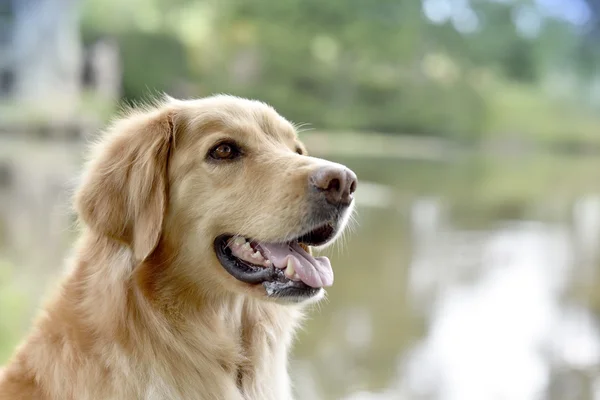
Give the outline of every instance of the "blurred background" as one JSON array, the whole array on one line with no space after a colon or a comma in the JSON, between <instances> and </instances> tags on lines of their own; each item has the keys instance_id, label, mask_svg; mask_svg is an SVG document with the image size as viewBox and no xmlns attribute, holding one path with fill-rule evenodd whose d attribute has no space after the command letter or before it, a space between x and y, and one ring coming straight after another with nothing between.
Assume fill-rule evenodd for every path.
<instances>
[{"instance_id":1,"label":"blurred background","mask_svg":"<svg viewBox=\"0 0 600 400\"><path fill-rule=\"evenodd\" d=\"M182 98L228 93L265 100L304 129L301 136L312 154L347 164L359 174L357 227L342 244L326 251L336 268L336 283L299 336L291 366L298 399L600 400L600 0L79 0L0 0L0 364L5 362L28 327L44 295L56 284L75 234L69 201L87 144L124 103L140 102L163 91Z\"/></svg>"}]
</instances>

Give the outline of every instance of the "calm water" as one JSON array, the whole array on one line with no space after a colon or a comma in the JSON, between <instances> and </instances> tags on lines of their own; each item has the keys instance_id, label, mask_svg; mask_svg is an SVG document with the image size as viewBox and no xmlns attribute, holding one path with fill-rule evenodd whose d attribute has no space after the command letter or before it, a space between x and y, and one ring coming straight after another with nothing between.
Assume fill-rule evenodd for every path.
<instances>
[{"instance_id":1,"label":"calm water","mask_svg":"<svg viewBox=\"0 0 600 400\"><path fill-rule=\"evenodd\" d=\"M471 159L443 163L355 158L337 159L353 168L359 176L357 225L341 244L323 251L332 258L337 280L326 301L316 308L298 338L291 365L298 399L312 399L569 400L600 400L600 328L599 255L600 233L600 162L589 159L536 157L504 159ZM26 154L5 150L4 159L11 159L14 172L4 187L0 178L0 362L5 360L19 335L25 330L42 293L52 286L73 234L65 204L78 161L70 149L28 148Z\"/></svg>"}]
</instances>

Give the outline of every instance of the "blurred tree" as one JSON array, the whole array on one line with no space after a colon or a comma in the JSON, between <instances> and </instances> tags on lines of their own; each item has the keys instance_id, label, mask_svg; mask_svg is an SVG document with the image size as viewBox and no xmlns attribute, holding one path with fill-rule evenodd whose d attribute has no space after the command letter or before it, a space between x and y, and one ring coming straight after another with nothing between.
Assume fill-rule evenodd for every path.
<instances>
[{"instance_id":1,"label":"blurred tree","mask_svg":"<svg viewBox=\"0 0 600 400\"><path fill-rule=\"evenodd\" d=\"M13 72L8 63L9 55L9 49L13 24L13 13L12 0L0 0L0 98L5 97L11 92L14 82L14 77Z\"/></svg>"},{"instance_id":2,"label":"blurred tree","mask_svg":"<svg viewBox=\"0 0 600 400\"><path fill-rule=\"evenodd\" d=\"M581 40L576 48L576 56L579 62L577 66L579 71L580 72L587 76L593 76L598 74L598 69L597 67L600 61L600 0L586 0L586 4L589 6L590 12L589 20Z\"/></svg>"},{"instance_id":3,"label":"blurred tree","mask_svg":"<svg viewBox=\"0 0 600 400\"><path fill-rule=\"evenodd\" d=\"M512 90L521 93L515 97L545 109L547 102L541 85L549 74L586 68L592 73L598 46L592 44L577 53L575 49L585 41L579 29L563 19L545 15L540 2L530 0L500 1L398 0L350 0L342 1L302 0L222 0L133 0L129 2L114 0L87 0L83 19L84 37L91 38L108 33L117 37L123 49L125 97L138 98L153 90L168 90L176 95L195 96L224 92L260 98L276 106L285 115L297 122L310 122L321 128L375 130L383 132L444 135L460 138L475 138L484 132L504 129L499 113L526 113L516 104L508 108L500 106ZM597 13L600 0L588 0L591 10ZM541 123L531 125L530 129L546 129Z\"/></svg>"},{"instance_id":4,"label":"blurred tree","mask_svg":"<svg viewBox=\"0 0 600 400\"><path fill-rule=\"evenodd\" d=\"M9 96L11 100L34 107L41 104L45 110L50 104L54 107L51 112L60 114L60 112L71 113L78 102L81 64L81 47L79 37L79 20L76 0L0 0L0 42L0 74L4 97Z\"/></svg>"}]
</instances>

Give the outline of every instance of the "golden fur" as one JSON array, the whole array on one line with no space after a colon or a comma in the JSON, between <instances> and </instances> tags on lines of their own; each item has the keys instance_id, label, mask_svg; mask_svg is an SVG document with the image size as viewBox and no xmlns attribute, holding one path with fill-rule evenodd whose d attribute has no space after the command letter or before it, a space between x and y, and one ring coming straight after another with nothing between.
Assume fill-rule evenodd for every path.
<instances>
[{"instance_id":1,"label":"golden fur","mask_svg":"<svg viewBox=\"0 0 600 400\"><path fill-rule=\"evenodd\" d=\"M75 250L73 267L37 320L31 332L0 375L0 400L175 399L282 400L293 398L287 368L288 351L302 314L302 304L283 304L267 299L261 286L244 284L231 276L218 263L212 246L215 236L223 232L239 232L266 240L278 240L296 233L306 212L306 183L308 174L328 161L295 154L305 152L292 125L263 103L227 96L219 96L192 101L167 100L151 108L131 112L111 127L95 148L75 198L75 207L84 228ZM224 136L241 142L252 151L243 167L220 167L206 162L205 156L211 145Z\"/></svg>"}]
</instances>

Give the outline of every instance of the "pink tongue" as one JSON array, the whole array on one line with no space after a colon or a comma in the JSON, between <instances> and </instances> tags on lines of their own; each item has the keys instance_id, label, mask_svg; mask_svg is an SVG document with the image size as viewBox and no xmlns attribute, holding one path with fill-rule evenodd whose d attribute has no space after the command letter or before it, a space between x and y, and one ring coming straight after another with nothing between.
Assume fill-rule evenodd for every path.
<instances>
[{"instance_id":1,"label":"pink tongue","mask_svg":"<svg viewBox=\"0 0 600 400\"><path fill-rule=\"evenodd\" d=\"M313 257L302 248L298 243L290 244L273 244L259 243L263 253L277 268L285 269L289 260L291 260L293 268L303 282L307 285L316 288L332 286L333 282L333 271L328 257Z\"/></svg>"}]
</instances>

